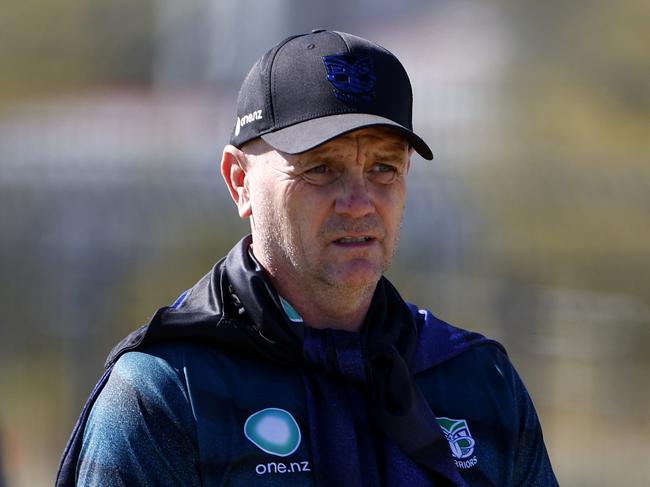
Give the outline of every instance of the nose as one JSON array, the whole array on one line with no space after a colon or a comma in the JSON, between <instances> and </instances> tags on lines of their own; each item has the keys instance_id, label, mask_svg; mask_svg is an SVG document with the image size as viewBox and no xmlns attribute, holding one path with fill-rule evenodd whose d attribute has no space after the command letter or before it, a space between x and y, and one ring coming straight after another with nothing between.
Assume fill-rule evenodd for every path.
<instances>
[{"instance_id":1,"label":"nose","mask_svg":"<svg viewBox=\"0 0 650 487\"><path fill-rule=\"evenodd\" d=\"M355 218L363 217L374 212L374 205L363 174L348 174L340 179L341 188L335 202L335 211L340 214Z\"/></svg>"}]
</instances>

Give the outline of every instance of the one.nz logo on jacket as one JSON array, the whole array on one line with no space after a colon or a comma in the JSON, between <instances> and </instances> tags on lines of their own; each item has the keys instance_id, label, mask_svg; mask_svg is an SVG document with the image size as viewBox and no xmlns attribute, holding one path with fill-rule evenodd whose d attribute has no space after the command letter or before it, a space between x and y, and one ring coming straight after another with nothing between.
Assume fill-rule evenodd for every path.
<instances>
[{"instance_id":1,"label":"one.nz logo on jacket","mask_svg":"<svg viewBox=\"0 0 650 487\"><path fill-rule=\"evenodd\" d=\"M283 409L270 407L256 412L248 417L244 425L244 433L246 438L258 448L268 454L279 457L288 457L297 451L302 439L299 426L292 414ZM310 471L309 461L270 461L257 464L255 471L258 475L275 474L286 474Z\"/></svg>"}]
</instances>

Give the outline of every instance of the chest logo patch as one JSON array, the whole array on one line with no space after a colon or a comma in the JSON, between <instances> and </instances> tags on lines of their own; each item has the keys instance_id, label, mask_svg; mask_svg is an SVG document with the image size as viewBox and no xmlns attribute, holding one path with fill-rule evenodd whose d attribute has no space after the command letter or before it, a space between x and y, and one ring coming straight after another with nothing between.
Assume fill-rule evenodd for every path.
<instances>
[{"instance_id":1,"label":"chest logo patch","mask_svg":"<svg viewBox=\"0 0 650 487\"><path fill-rule=\"evenodd\" d=\"M453 419L445 417L438 417L437 421L450 445L452 456L456 461L457 465L466 468L474 465L458 465L458 463L466 464L471 462L462 462L473 455L476 442L472 437L466 420L460 419Z\"/></svg>"},{"instance_id":2,"label":"chest logo patch","mask_svg":"<svg viewBox=\"0 0 650 487\"><path fill-rule=\"evenodd\" d=\"M277 408L266 408L250 415L247 419L244 425L244 433L247 439L260 449L267 453L278 456L283 457L290 455L298 449L301 441L301 433L298 424L292 415L288 411Z\"/></svg>"}]
</instances>

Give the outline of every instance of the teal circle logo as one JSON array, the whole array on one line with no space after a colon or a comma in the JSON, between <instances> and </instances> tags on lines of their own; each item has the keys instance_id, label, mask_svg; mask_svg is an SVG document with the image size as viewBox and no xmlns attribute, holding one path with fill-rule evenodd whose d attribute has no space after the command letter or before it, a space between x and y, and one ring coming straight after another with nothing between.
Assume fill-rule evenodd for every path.
<instances>
[{"instance_id":1,"label":"teal circle logo","mask_svg":"<svg viewBox=\"0 0 650 487\"><path fill-rule=\"evenodd\" d=\"M300 444L301 439L301 435L299 427L295 419L288 411L277 408L266 408L255 413L248 417L244 426L244 432L246 437L259 448L265 452L274 455L284 457L289 455L295 452Z\"/></svg>"}]
</instances>

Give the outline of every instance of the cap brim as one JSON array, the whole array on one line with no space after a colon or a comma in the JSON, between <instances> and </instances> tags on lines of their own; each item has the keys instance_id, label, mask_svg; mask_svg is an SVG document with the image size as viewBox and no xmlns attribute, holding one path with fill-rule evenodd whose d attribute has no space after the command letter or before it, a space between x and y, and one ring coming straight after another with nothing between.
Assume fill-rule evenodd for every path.
<instances>
[{"instance_id":1,"label":"cap brim","mask_svg":"<svg viewBox=\"0 0 650 487\"><path fill-rule=\"evenodd\" d=\"M310 150L331 140L336 137L361 128L381 126L394 129L402 134L419 155L428 160L433 159L432 151L422 138L406 128L387 118L369 114L349 113L351 114L340 114L322 117L301 122L285 128L262 135L261 138L277 150L290 154L297 154Z\"/></svg>"}]
</instances>

